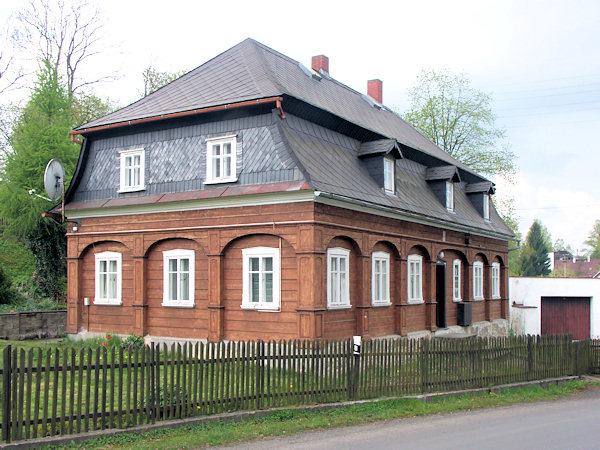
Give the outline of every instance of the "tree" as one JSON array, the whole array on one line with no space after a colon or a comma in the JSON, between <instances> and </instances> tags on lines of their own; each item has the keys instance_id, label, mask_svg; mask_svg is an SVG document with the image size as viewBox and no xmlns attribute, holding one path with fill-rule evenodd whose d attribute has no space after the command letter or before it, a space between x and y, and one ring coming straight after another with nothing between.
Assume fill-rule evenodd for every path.
<instances>
[{"instance_id":1,"label":"tree","mask_svg":"<svg viewBox=\"0 0 600 450\"><path fill-rule=\"evenodd\" d=\"M11 147L5 156L0 182L0 217L6 220L5 234L26 242L28 234L35 228L41 217L41 213L47 210L52 205L47 201L31 195L27 193L34 188L38 194L44 193L43 182L44 171L48 161L53 158L61 159L67 174L67 184L74 170L80 148L70 140L69 135L72 125L73 110L66 89L57 73L55 68L47 64L41 68L30 99L17 122L11 137Z\"/></svg>"},{"instance_id":2,"label":"tree","mask_svg":"<svg viewBox=\"0 0 600 450\"><path fill-rule=\"evenodd\" d=\"M181 76L186 73L186 71L172 72L165 72L156 70L152 65L149 65L142 73L144 87L143 92L144 97L148 95L157 90L163 86L173 81Z\"/></svg>"},{"instance_id":3,"label":"tree","mask_svg":"<svg viewBox=\"0 0 600 450\"><path fill-rule=\"evenodd\" d=\"M553 251L567 251L571 253L573 253L572 247L570 245L566 244L564 240L562 238L558 238L555 242L553 246Z\"/></svg>"},{"instance_id":4,"label":"tree","mask_svg":"<svg viewBox=\"0 0 600 450\"><path fill-rule=\"evenodd\" d=\"M590 233L587 240L584 243L589 246L591 251L590 258L597 259L595 258L600 258L600 220L596 220Z\"/></svg>"},{"instance_id":5,"label":"tree","mask_svg":"<svg viewBox=\"0 0 600 450\"><path fill-rule=\"evenodd\" d=\"M17 17L20 25L16 27L13 33L15 44L34 53L37 60L45 61L56 74L64 79L67 94L70 98L81 88L112 77L102 76L95 79L82 81L78 77L79 69L93 56L97 54L102 33L103 23L97 8L87 1L43 0L30 0L27 6L19 12Z\"/></svg>"},{"instance_id":6,"label":"tree","mask_svg":"<svg viewBox=\"0 0 600 450\"><path fill-rule=\"evenodd\" d=\"M422 72L418 79L418 84L409 91L411 104L409 111L404 114L404 119L417 128L442 149L478 173L489 175L498 175L510 179L515 170L515 155L504 143L505 132L495 126L495 117L491 108L491 97L487 94L471 87L471 82L465 74L454 75L450 73L428 70Z\"/></svg>"},{"instance_id":7,"label":"tree","mask_svg":"<svg viewBox=\"0 0 600 450\"><path fill-rule=\"evenodd\" d=\"M552 247L548 232L537 218L533 223L528 232L525 246L522 250L522 262L521 271L523 276L547 276L550 272L550 259L548 255Z\"/></svg>"}]
</instances>

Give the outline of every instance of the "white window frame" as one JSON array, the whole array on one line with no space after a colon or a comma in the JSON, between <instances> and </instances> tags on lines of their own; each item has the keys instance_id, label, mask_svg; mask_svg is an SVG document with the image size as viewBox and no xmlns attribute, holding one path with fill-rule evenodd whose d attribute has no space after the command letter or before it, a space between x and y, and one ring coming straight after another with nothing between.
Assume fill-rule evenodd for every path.
<instances>
[{"instance_id":1,"label":"white window frame","mask_svg":"<svg viewBox=\"0 0 600 450\"><path fill-rule=\"evenodd\" d=\"M349 294L350 262L350 251L343 248L331 248L327 250L327 307L330 309L342 309L351 307ZM338 270L334 271L333 266L334 259L338 261L337 267L339 268L339 261L345 260L345 271ZM336 285L338 288L335 296L333 291ZM346 275L342 280L342 274Z\"/></svg>"},{"instance_id":2,"label":"white window frame","mask_svg":"<svg viewBox=\"0 0 600 450\"><path fill-rule=\"evenodd\" d=\"M248 309L270 311L280 311L281 287L280 252L280 248L262 247L254 247L250 248L242 249L243 267L243 276L242 309ZM262 258L267 258L272 257L272 302L265 301L264 296L264 287L262 281L262 274L266 273L263 269L259 270L259 302L252 302L250 292L251 288L250 277L250 258L260 258L259 267L262 267Z\"/></svg>"},{"instance_id":3,"label":"white window frame","mask_svg":"<svg viewBox=\"0 0 600 450\"><path fill-rule=\"evenodd\" d=\"M395 193L395 163L394 159L388 157L384 157L384 189L386 193L393 194Z\"/></svg>"},{"instance_id":4,"label":"white window frame","mask_svg":"<svg viewBox=\"0 0 600 450\"><path fill-rule=\"evenodd\" d=\"M453 212L454 210L454 183L451 181L447 181L446 184L446 208L449 212Z\"/></svg>"},{"instance_id":5,"label":"white window frame","mask_svg":"<svg viewBox=\"0 0 600 450\"><path fill-rule=\"evenodd\" d=\"M490 220L490 198L489 194L483 194L483 218L486 220Z\"/></svg>"},{"instance_id":6,"label":"white window frame","mask_svg":"<svg viewBox=\"0 0 600 450\"><path fill-rule=\"evenodd\" d=\"M389 253L380 251L372 253L372 306L386 306L391 305L390 294L390 257ZM382 264L385 268L385 271L381 270ZM380 271L376 270L379 265Z\"/></svg>"},{"instance_id":7,"label":"white window frame","mask_svg":"<svg viewBox=\"0 0 600 450\"><path fill-rule=\"evenodd\" d=\"M237 135L231 135L206 140L206 178L203 184L211 184L233 182L237 181L236 171L237 155ZM218 157L220 161L219 164L221 174L219 177L215 176L213 169L213 165L215 157L213 154L213 146L220 145L222 151L223 145L229 143L231 148L230 165L231 174L228 177L223 175L225 159L222 154Z\"/></svg>"},{"instance_id":8,"label":"white window frame","mask_svg":"<svg viewBox=\"0 0 600 450\"><path fill-rule=\"evenodd\" d=\"M423 303L423 257L420 255L413 254L408 256L407 261L407 299L408 303L413 304ZM414 286L415 290L410 288Z\"/></svg>"},{"instance_id":9,"label":"white window frame","mask_svg":"<svg viewBox=\"0 0 600 450\"><path fill-rule=\"evenodd\" d=\"M453 261L453 270L452 274L453 286L453 302L460 302L462 298L461 293L461 262L458 258Z\"/></svg>"},{"instance_id":10,"label":"white window frame","mask_svg":"<svg viewBox=\"0 0 600 450\"><path fill-rule=\"evenodd\" d=\"M145 189L145 149L141 148L136 149L120 150L120 187L119 192L131 192L140 191ZM133 179L133 173L135 170L135 166L127 166L126 164L128 157L133 161L136 155L140 157L139 174L139 179L137 184L133 183L129 185L126 184L127 174L130 170L132 173L132 181Z\"/></svg>"},{"instance_id":11,"label":"white window frame","mask_svg":"<svg viewBox=\"0 0 600 450\"><path fill-rule=\"evenodd\" d=\"M162 306L169 307L185 307L189 308L194 307L195 279L195 251L186 249L176 249L174 250L163 251L163 301ZM184 300L180 299L181 296L179 291L180 281L180 261L184 259L189 259L188 270L188 299ZM177 260L177 299L169 299L169 261L174 259Z\"/></svg>"},{"instance_id":12,"label":"white window frame","mask_svg":"<svg viewBox=\"0 0 600 450\"><path fill-rule=\"evenodd\" d=\"M500 294L500 264L494 261L491 268L491 285L492 293L491 291L492 298L498 299L501 295Z\"/></svg>"},{"instance_id":13,"label":"white window frame","mask_svg":"<svg viewBox=\"0 0 600 450\"><path fill-rule=\"evenodd\" d=\"M114 252L106 251L106 252L95 253L95 290L94 305L122 305L122 254L118 252ZM107 269L106 276L108 277L108 263L111 261L116 261L116 297L100 297L100 276L101 278L100 268L101 262L107 262ZM106 287L107 294L110 290L108 287L108 279L106 281L107 289Z\"/></svg>"},{"instance_id":14,"label":"white window frame","mask_svg":"<svg viewBox=\"0 0 600 450\"><path fill-rule=\"evenodd\" d=\"M473 264L473 294L474 300L484 300L483 285L483 278L484 280L483 271L483 263L480 261L475 261Z\"/></svg>"}]
</instances>

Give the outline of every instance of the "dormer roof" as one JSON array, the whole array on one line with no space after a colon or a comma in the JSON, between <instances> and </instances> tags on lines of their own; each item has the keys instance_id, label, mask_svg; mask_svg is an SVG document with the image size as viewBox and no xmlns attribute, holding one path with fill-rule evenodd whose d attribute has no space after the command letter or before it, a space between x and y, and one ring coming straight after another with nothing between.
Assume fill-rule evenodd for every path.
<instances>
[{"instance_id":1,"label":"dormer roof","mask_svg":"<svg viewBox=\"0 0 600 450\"><path fill-rule=\"evenodd\" d=\"M493 195L495 192L495 187L493 183L488 181L488 182L471 183L466 186L465 190L466 194L485 193L483 194Z\"/></svg>"},{"instance_id":2,"label":"dormer roof","mask_svg":"<svg viewBox=\"0 0 600 450\"><path fill-rule=\"evenodd\" d=\"M448 181L459 182L461 181L458 169L456 166L440 166L436 167L431 167L427 168L425 176L426 181Z\"/></svg>"},{"instance_id":3,"label":"dormer roof","mask_svg":"<svg viewBox=\"0 0 600 450\"><path fill-rule=\"evenodd\" d=\"M364 142L360 145L358 152L358 156L360 157L376 155L383 155L392 154L396 158L402 158L402 154L398 142L394 139L382 139L374 141Z\"/></svg>"}]
</instances>

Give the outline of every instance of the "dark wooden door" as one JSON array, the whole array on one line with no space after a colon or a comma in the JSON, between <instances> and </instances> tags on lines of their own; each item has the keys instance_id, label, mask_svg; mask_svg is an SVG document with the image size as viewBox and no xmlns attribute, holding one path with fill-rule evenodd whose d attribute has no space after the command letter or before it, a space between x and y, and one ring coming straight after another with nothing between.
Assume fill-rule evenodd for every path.
<instances>
[{"instance_id":1,"label":"dark wooden door","mask_svg":"<svg viewBox=\"0 0 600 450\"><path fill-rule=\"evenodd\" d=\"M541 334L566 334L571 333L574 339L590 339L590 297L542 297L541 308Z\"/></svg>"},{"instance_id":2,"label":"dark wooden door","mask_svg":"<svg viewBox=\"0 0 600 450\"><path fill-rule=\"evenodd\" d=\"M438 328L446 328L447 324L446 323L446 263L437 263L436 268L436 295L437 311L436 324Z\"/></svg>"}]
</instances>

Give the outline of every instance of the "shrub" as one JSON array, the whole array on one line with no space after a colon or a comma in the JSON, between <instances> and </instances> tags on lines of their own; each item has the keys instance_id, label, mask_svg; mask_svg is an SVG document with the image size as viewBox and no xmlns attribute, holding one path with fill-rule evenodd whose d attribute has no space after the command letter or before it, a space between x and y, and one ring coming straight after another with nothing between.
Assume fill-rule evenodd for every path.
<instances>
[{"instance_id":1,"label":"shrub","mask_svg":"<svg viewBox=\"0 0 600 450\"><path fill-rule=\"evenodd\" d=\"M11 282L8 277L0 265L0 304L11 304L18 300L18 295L16 291L12 286Z\"/></svg>"},{"instance_id":2,"label":"shrub","mask_svg":"<svg viewBox=\"0 0 600 450\"><path fill-rule=\"evenodd\" d=\"M130 335L123 341L122 345L125 350L129 352L134 351L132 350L138 349L138 350L143 348L145 344L144 340L141 336L137 335Z\"/></svg>"}]
</instances>

